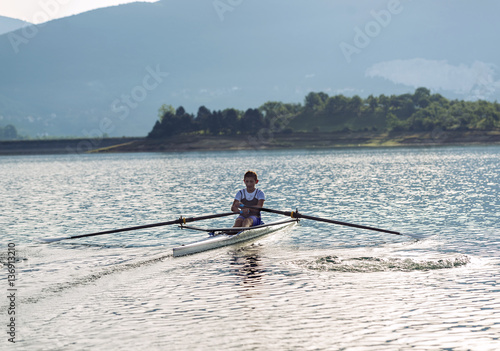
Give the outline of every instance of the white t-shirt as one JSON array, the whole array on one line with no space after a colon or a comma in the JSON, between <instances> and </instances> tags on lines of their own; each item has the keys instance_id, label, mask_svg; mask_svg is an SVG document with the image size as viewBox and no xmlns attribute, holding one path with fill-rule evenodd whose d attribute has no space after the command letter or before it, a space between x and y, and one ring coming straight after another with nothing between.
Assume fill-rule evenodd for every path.
<instances>
[{"instance_id":1,"label":"white t-shirt","mask_svg":"<svg viewBox=\"0 0 500 351\"><path fill-rule=\"evenodd\" d=\"M255 189L255 191L251 193L247 192L246 188L244 188L237 192L236 197L235 195L235 200L241 201L244 198L249 201L254 200L252 199L256 198L259 200L265 200L265 194L259 189Z\"/></svg>"}]
</instances>

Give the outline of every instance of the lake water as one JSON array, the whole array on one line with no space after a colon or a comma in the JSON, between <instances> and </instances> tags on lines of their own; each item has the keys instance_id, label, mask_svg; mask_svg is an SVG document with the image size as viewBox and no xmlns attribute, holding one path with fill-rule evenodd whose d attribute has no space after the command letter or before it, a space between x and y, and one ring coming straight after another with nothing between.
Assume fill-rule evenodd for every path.
<instances>
[{"instance_id":1,"label":"lake water","mask_svg":"<svg viewBox=\"0 0 500 351\"><path fill-rule=\"evenodd\" d=\"M500 346L500 146L474 147L214 152L192 153L28 156L0 158L0 217L1 259L5 266L0 277L2 341L0 349L39 350L405 350L498 350ZM298 210L305 214L403 232L427 235L425 240L305 220L255 241L180 258L172 258L172 247L204 238L204 233L178 229L176 225L49 243L38 243L37 238L61 237L172 220L180 217L228 212L236 191L243 187L242 176L249 168L258 172L268 209ZM15 249L15 280L10 288L7 263L9 246ZM232 216L195 223L200 226L231 226ZM15 314L15 344L9 341L9 309L13 306ZM281 217L266 213L266 222ZM14 307L8 298L14 292Z\"/></svg>"}]
</instances>

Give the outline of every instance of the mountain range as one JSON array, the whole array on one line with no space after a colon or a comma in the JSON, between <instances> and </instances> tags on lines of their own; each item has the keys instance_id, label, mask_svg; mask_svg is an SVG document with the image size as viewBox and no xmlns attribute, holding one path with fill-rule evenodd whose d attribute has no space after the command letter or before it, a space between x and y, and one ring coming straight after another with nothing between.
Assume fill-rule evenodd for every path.
<instances>
[{"instance_id":1,"label":"mountain range","mask_svg":"<svg viewBox=\"0 0 500 351\"><path fill-rule=\"evenodd\" d=\"M151 130L158 116L158 109L164 104L183 107L193 114L203 105L212 110L230 108L245 109L258 107L267 101L302 102L309 91L365 97L369 95L410 93L422 86L452 99L475 99L498 100L500 96L498 69L500 50L495 43L500 24L495 17L500 9L500 3L490 0L475 3L464 0L396 0L352 1L260 0L164 0L156 3L134 3L100 9L8 32L0 36L0 125L14 124L20 134L32 136L144 136Z\"/></svg>"},{"instance_id":2,"label":"mountain range","mask_svg":"<svg viewBox=\"0 0 500 351\"><path fill-rule=\"evenodd\" d=\"M30 25L30 23L20 20L3 16L0 16L0 35L11 32L26 26Z\"/></svg>"}]
</instances>

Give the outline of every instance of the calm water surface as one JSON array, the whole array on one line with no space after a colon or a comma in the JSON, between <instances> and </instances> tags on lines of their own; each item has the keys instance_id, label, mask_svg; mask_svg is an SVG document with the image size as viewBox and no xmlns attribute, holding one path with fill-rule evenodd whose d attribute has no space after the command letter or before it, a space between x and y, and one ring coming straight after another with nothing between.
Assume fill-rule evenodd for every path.
<instances>
[{"instance_id":1,"label":"calm water surface","mask_svg":"<svg viewBox=\"0 0 500 351\"><path fill-rule=\"evenodd\" d=\"M236 152L0 157L0 214L1 261L7 263L8 243L16 247L15 345L8 341L7 265L0 277L1 297L1 349L46 350L403 350L496 350L500 348L500 171L500 146L462 148ZM171 226L43 244L36 239L67 236L172 220L179 217L227 212L237 190L243 187L242 174L250 168L257 171L267 198L266 207L284 210L299 209L302 213L404 232L428 235L424 240L304 220L296 225L253 242L174 259L171 247L201 239L205 235ZM208 226L229 226L234 218L228 217L196 223ZM280 217L267 214L267 222Z\"/></svg>"}]
</instances>

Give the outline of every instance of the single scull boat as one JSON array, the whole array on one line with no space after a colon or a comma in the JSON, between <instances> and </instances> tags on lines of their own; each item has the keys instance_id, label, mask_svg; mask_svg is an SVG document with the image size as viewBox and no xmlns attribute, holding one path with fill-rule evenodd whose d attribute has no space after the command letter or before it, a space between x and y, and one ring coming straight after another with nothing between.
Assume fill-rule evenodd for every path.
<instances>
[{"instance_id":1,"label":"single scull boat","mask_svg":"<svg viewBox=\"0 0 500 351\"><path fill-rule=\"evenodd\" d=\"M179 227L186 229L204 231L209 233L209 237L199 241L173 248L173 256L176 257L193 254L226 246L247 241L267 234L279 230L292 224L298 222L298 219L284 219L252 227L224 228L201 228L182 225Z\"/></svg>"}]
</instances>

